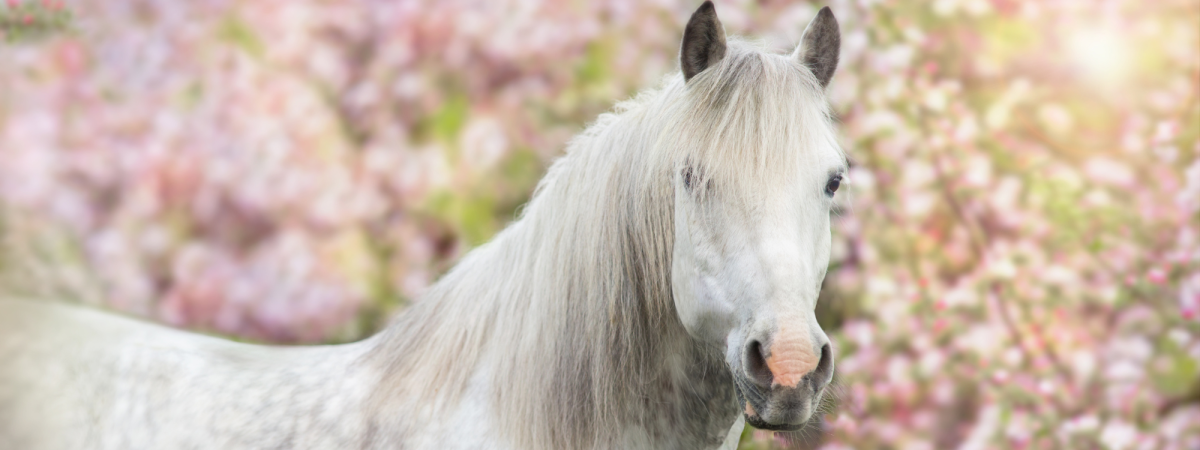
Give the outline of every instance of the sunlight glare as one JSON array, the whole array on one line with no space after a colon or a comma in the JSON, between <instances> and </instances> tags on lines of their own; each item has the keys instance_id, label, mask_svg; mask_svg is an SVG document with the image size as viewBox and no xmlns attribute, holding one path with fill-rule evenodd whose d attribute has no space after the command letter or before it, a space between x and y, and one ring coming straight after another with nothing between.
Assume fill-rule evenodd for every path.
<instances>
[{"instance_id":1,"label":"sunlight glare","mask_svg":"<svg viewBox=\"0 0 1200 450\"><path fill-rule=\"evenodd\" d=\"M1097 27L1074 30L1067 39L1067 48L1071 61L1084 77L1103 85L1114 85L1124 80L1128 74L1132 63L1128 46L1125 39L1118 31L1108 27Z\"/></svg>"}]
</instances>

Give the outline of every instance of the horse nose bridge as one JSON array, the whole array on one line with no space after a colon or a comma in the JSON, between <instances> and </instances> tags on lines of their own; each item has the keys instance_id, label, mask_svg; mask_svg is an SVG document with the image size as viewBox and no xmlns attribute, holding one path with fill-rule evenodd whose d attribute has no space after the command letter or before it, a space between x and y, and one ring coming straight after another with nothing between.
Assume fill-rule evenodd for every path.
<instances>
[{"instance_id":1,"label":"horse nose bridge","mask_svg":"<svg viewBox=\"0 0 1200 450\"><path fill-rule=\"evenodd\" d=\"M759 243L759 267L769 287L768 295L773 303L781 302L791 304L797 301L808 303L816 300L820 284L811 282L823 278L824 267L820 267L809 255L815 252L801 240L797 240L794 236L762 239Z\"/></svg>"}]
</instances>

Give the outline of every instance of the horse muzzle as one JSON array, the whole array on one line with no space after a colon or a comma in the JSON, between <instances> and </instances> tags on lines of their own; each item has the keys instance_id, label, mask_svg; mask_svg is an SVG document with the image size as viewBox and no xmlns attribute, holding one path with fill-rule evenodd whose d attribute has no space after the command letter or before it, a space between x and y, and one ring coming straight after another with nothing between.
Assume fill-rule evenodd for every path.
<instances>
[{"instance_id":1,"label":"horse muzzle","mask_svg":"<svg viewBox=\"0 0 1200 450\"><path fill-rule=\"evenodd\" d=\"M814 414L822 398L826 386L833 380L833 355L828 342L821 347L819 358L803 358L788 354L780 348L773 355L765 351L757 341L752 341L745 349L741 364L742 368L733 370L738 399L748 424L760 429L782 431L792 431L801 428Z\"/></svg>"}]
</instances>

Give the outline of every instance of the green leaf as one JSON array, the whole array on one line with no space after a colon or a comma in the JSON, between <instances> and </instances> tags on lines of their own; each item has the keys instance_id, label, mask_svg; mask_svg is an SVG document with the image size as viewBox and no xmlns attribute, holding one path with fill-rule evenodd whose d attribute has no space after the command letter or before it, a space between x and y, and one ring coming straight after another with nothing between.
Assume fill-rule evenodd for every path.
<instances>
[{"instance_id":1,"label":"green leaf","mask_svg":"<svg viewBox=\"0 0 1200 450\"><path fill-rule=\"evenodd\" d=\"M610 76L608 66L611 55L611 44L604 40L598 40L588 44L583 61L576 67L576 78L581 85L587 86L601 83Z\"/></svg>"},{"instance_id":2,"label":"green leaf","mask_svg":"<svg viewBox=\"0 0 1200 450\"><path fill-rule=\"evenodd\" d=\"M453 143L464 125L469 111L469 100L463 95L459 94L451 97L435 112L425 119L424 127L428 134L447 143Z\"/></svg>"},{"instance_id":3,"label":"green leaf","mask_svg":"<svg viewBox=\"0 0 1200 450\"><path fill-rule=\"evenodd\" d=\"M263 43L250 27L237 17L232 15L225 18L219 26L218 37L222 40L238 47L256 59L262 59L265 53L265 47Z\"/></svg>"},{"instance_id":4,"label":"green leaf","mask_svg":"<svg viewBox=\"0 0 1200 450\"><path fill-rule=\"evenodd\" d=\"M1200 364L1180 346L1167 337L1162 337L1159 343L1160 353L1170 361L1169 366L1160 370L1151 370L1151 377L1158 390L1169 396L1177 396L1185 394L1200 378Z\"/></svg>"}]
</instances>

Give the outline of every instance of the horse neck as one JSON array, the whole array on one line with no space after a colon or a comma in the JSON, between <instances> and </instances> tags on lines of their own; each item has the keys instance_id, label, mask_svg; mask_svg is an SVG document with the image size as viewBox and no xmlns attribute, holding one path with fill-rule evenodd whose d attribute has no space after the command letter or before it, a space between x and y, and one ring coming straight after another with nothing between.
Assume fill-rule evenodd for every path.
<instances>
[{"instance_id":1,"label":"horse neck","mask_svg":"<svg viewBox=\"0 0 1200 450\"><path fill-rule=\"evenodd\" d=\"M673 201L668 168L659 173L646 173L658 135L665 101L653 98L618 115L608 115L569 145L568 154L553 165L521 218L486 245L472 252L387 330L379 348L397 390L440 395L427 402L451 406L479 373L486 373L492 385L506 388L490 392L504 429L517 430L511 438L529 448L575 448L620 440L614 434L633 422L661 420L648 406L669 410L668 415L697 412L676 409L707 394L688 386L690 373L704 373L711 385L720 385L728 371L721 362L719 349L703 346L689 338L677 318L670 292L670 261L673 242Z\"/></svg>"}]
</instances>

